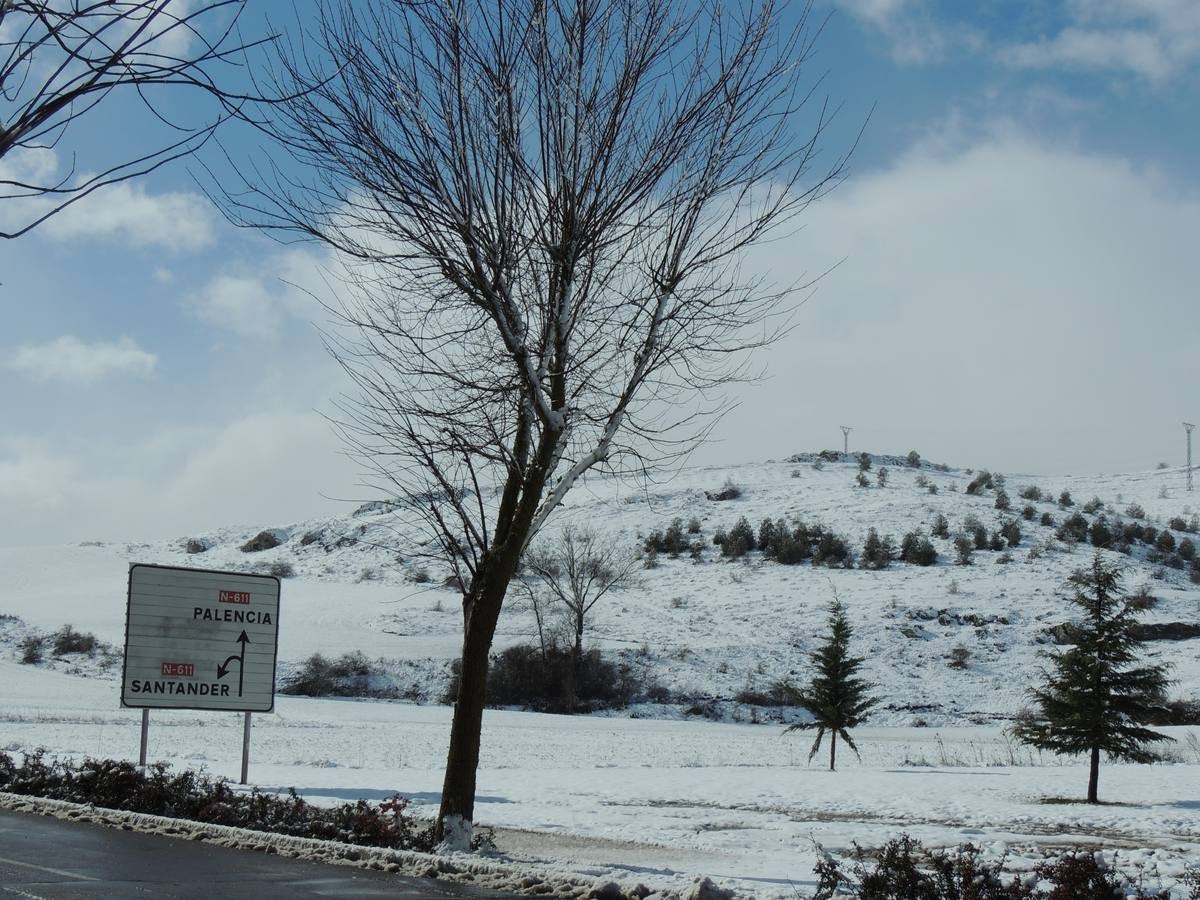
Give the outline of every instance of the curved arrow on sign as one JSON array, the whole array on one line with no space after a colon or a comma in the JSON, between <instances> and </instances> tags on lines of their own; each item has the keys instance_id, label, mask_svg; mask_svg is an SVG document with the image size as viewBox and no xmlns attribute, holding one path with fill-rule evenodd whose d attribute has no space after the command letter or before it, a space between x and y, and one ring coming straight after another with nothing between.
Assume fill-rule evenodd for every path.
<instances>
[{"instance_id":1,"label":"curved arrow on sign","mask_svg":"<svg viewBox=\"0 0 1200 900\"><path fill-rule=\"evenodd\" d=\"M246 644L250 642L245 630L242 630L240 636L236 639L240 644L240 650L239 654L230 655L223 663L218 665L216 679L222 679L228 672L230 664L235 661L239 663L239 682L238 697L242 696L243 692L244 674L244 657Z\"/></svg>"}]
</instances>

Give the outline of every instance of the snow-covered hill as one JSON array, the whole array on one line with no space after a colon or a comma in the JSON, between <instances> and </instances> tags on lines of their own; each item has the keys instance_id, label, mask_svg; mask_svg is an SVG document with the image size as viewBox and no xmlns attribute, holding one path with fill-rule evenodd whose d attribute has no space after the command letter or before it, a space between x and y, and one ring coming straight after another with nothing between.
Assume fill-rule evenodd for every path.
<instances>
[{"instance_id":1,"label":"snow-covered hill","mask_svg":"<svg viewBox=\"0 0 1200 900\"><path fill-rule=\"evenodd\" d=\"M1055 627L1071 619L1063 583L1072 570L1087 562L1093 548L1055 539L1056 527L1096 496L1101 506L1084 518L1169 530L1175 543L1195 537L1166 527L1172 518L1188 521L1193 513L1180 468L1111 476L1044 477L1012 474L975 494L966 493L977 472L934 466L910 467L902 457L874 457L866 488L857 485L858 464L801 454L789 461L690 469L650 491L594 476L571 494L554 527L570 522L610 532L633 548L677 518L700 523L701 558L658 556L656 566L639 571L637 583L600 603L587 640L665 689L633 714L672 716L693 708L733 718L765 715L736 700L785 679L804 680L810 652L820 639L828 601L836 595L846 605L871 676L882 688L875 724L932 725L983 723L1006 719L1019 710ZM289 524L270 522L144 544L104 544L0 551L0 612L18 616L30 627L49 631L68 622L119 646L123 629L126 562L133 561L291 573L284 581L280 655L285 670L313 652L334 655L356 650L384 659L397 693L426 702L440 698L460 641L459 599L406 514L381 501L342 517ZM939 513L949 521L950 538L933 538L939 561L929 568L897 562L882 571L779 564L755 550L738 560L725 560L711 538L744 517L756 528L766 518L821 525L845 536L857 555L870 527L898 542L907 531L929 530ZM1147 622L1193 624L1200 608L1200 590L1175 558L1135 540L1128 555L1106 550L1127 566L1126 586L1158 597ZM1200 695L1200 640L1150 641L1147 655L1173 663L1178 697ZM974 552L971 566L956 565L953 538L973 516L989 533L1016 519L1022 534L1017 547ZM513 597L500 623L497 648L534 639L533 617ZM277 547L247 552L240 548L265 529L281 541ZM708 499L730 483L741 491L737 499ZM20 629L8 628L7 654L15 656ZM1008 493L1011 510L996 509L997 490ZM1063 509L1056 500L1066 489L1076 505ZM1018 496L1030 486L1043 493L1040 501ZM1141 520L1125 513L1135 503L1145 511ZM1035 507L1032 522L1021 516L1024 506ZM885 485L877 483L879 467L889 470ZM966 666L949 666L955 649ZM1047 512L1056 524L1039 524Z\"/></svg>"}]
</instances>

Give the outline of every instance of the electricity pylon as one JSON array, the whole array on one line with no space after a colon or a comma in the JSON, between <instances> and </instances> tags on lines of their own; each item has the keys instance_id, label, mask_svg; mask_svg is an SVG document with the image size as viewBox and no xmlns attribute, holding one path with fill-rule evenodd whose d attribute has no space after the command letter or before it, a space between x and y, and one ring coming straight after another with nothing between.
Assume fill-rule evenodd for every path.
<instances>
[{"instance_id":1,"label":"electricity pylon","mask_svg":"<svg viewBox=\"0 0 1200 900\"><path fill-rule=\"evenodd\" d=\"M1192 432L1195 427L1193 423L1183 422L1187 438L1187 464L1186 487L1188 492L1193 492L1192 449Z\"/></svg>"}]
</instances>

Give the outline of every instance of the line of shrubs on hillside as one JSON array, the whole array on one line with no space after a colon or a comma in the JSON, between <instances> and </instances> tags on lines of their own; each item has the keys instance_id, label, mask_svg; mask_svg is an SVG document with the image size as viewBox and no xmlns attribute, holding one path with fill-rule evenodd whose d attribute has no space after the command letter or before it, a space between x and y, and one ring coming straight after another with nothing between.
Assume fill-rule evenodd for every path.
<instances>
[{"instance_id":1,"label":"line of shrubs on hillside","mask_svg":"<svg viewBox=\"0 0 1200 900\"><path fill-rule=\"evenodd\" d=\"M957 563L969 565L973 550L1002 551L1020 546L1023 533L1016 518L1005 520L990 532L975 516L966 516L957 534L952 535L948 518L940 514L932 522L928 535L922 528L907 532L898 543L891 535L880 535L876 528L870 528L861 548L856 554L848 538L819 523L788 522L781 518L765 518L756 531L746 517L741 517L731 528L717 527L711 540L723 559L736 560L758 551L764 558L787 566L805 563L831 568L885 569L894 561L929 567L939 562L940 554L930 536L952 540ZM664 530L653 531L643 539L641 548L646 568L654 568L661 554L676 559L686 552L695 562L703 561L706 545L702 538L695 537L701 530L698 520L693 519L685 526L682 518L677 518Z\"/></svg>"},{"instance_id":2,"label":"line of shrubs on hillside","mask_svg":"<svg viewBox=\"0 0 1200 900\"><path fill-rule=\"evenodd\" d=\"M1061 491L1057 498L1033 484L1018 488L1018 498L1027 501L1020 510L1023 519L1056 529L1055 538L1070 547L1082 543L1132 556L1140 554L1146 562L1177 570L1188 570L1190 579L1200 584L1200 555L1193 537L1200 532L1200 515L1172 516L1161 529L1148 521L1145 509L1136 502L1130 503L1119 513L1096 496L1078 506L1068 490ZM966 494L981 496L987 491L994 491L994 507L1005 512L1013 507L1005 488L1004 479L985 470L978 473L966 487ZM1060 523L1050 511L1040 511L1034 503L1052 503L1063 511L1064 517Z\"/></svg>"},{"instance_id":3,"label":"line of shrubs on hillside","mask_svg":"<svg viewBox=\"0 0 1200 900\"><path fill-rule=\"evenodd\" d=\"M427 699L423 686L415 682L407 684L398 683L396 678L383 659L372 660L360 651L351 651L336 657L327 657L319 653L313 654L280 681L278 692L286 695L316 697L356 697L420 702Z\"/></svg>"},{"instance_id":4,"label":"line of shrubs on hillside","mask_svg":"<svg viewBox=\"0 0 1200 900\"><path fill-rule=\"evenodd\" d=\"M521 707L543 712L580 713L623 708L637 702L672 702L671 694L628 662L607 660L596 648L582 652L577 661L570 649L549 643L546 647L522 643L491 655L485 703L492 708ZM418 687L400 688L393 685L383 660L371 660L357 650L332 659L314 653L281 682L280 694L315 697L359 697L421 701L427 699ZM459 660L452 662L450 680L440 700L450 705L456 700L459 682Z\"/></svg>"},{"instance_id":5,"label":"line of shrubs on hillside","mask_svg":"<svg viewBox=\"0 0 1200 900\"><path fill-rule=\"evenodd\" d=\"M18 644L18 660L24 664L35 665L44 662L47 658L60 659L75 656L83 656L99 660L103 666L113 665L120 657L119 651L111 645L98 639L93 633L77 631L71 624L66 624L56 631L48 633L30 631ZM15 617L5 617L14 621L20 621Z\"/></svg>"},{"instance_id":6,"label":"line of shrubs on hillside","mask_svg":"<svg viewBox=\"0 0 1200 900\"><path fill-rule=\"evenodd\" d=\"M576 659L569 649L550 644L544 647L521 643L496 653L490 657L485 699L487 705L494 708L521 707L543 712L564 713L583 713L624 708L635 702L667 703L674 699L669 691L627 662L606 659L596 648L585 651ZM451 666L451 677L443 698L444 703L455 703L459 689L460 663L456 659Z\"/></svg>"},{"instance_id":7,"label":"line of shrubs on hillside","mask_svg":"<svg viewBox=\"0 0 1200 900\"><path fill-rule=\"evenodd\" d=\"M1130 519L1109 519L1099 498L1089 500L1078 509L1068 490L1061 491L1056 500L1034 485L1020 488L1019 497L1030 502L989 530L975 515L968 515L953 535L945 515L937 514L928 535L951 540L955 563L969 566L974 550L1001 552L998 562L1012 561L1007 551L1019 546L1023 538L1020 521L1055 529L1054 537L1070 548L1081 542L1133 556L1139 550L1146 561L1179 570L1189 569L1192 581L1200 584L1200 554L1192 537L1200 530L1200 517L1172 516L1163 529L1146 522L1144 508L1133 502L1123 512ZM744 515L731 527L718 527L710 539L722 559L739 559L756 550L765 559L788 565L804 563L835 568L861 568L881 570L895 560L926 567L939 560L938 548L921 529L909 532L898 542L872 528L857 555L846 537L821 524L766 518L756 530ZM676 518L664 529L653 530L642 541L641 550L646 568L656 567L660 554L675 559L686 553L694 562L703 562L708 545L699 519L694 517L685 524L683 518ZM1014 510L1004 486L1003 476L981 471L967 484L966 493L978 496L989 489L995 492L994 508L1005 514ZM1049 510L1039 510L1035 502L1050 502L1068 513L1060 523Z\"/></svg>"}]
</instances>

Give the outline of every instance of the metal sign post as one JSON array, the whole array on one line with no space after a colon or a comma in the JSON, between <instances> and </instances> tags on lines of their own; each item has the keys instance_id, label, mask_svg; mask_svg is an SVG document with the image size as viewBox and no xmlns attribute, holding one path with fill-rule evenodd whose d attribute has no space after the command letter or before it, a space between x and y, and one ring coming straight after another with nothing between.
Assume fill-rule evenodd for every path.
<instances>
[{"instance_id":1,"label":"metal sign post","mask_svg":"<svg viewBox=\"0 0 1200 900\"><path fill-rule=\"evenodd\" d=\"M140 741L139 764L139 768L144 771L146 767L147 761L148 730L149 722L149 708L143 708L142 712Z\"/></svg>"},{"instance_id":2,"label":"metal sign post","mask_svg":"<svg viewBox=\"0 0 1200 900\"><path fill-rule=\"evenodd\" d=\"M273 712L280 591L280 580L273 576L140 564L130 565L121 705L143 710L139 765L146 766L149 710L155 708L235 711L244 713L241 783L247 784L251 712Z\"/></svg>"},{"instance_id":3,"label":"metal sign post","mask_svg":"<svg viewBox=\"0 0 1200 900\"><path fill-rule=\"evenodd\" d=\"M243 745L242 750L242 760L240 784L244 785L248 783L249 748L250 746L251 724L251 719L252 713L248 711L244 713Z\"/></svg>"}]
</instances>

